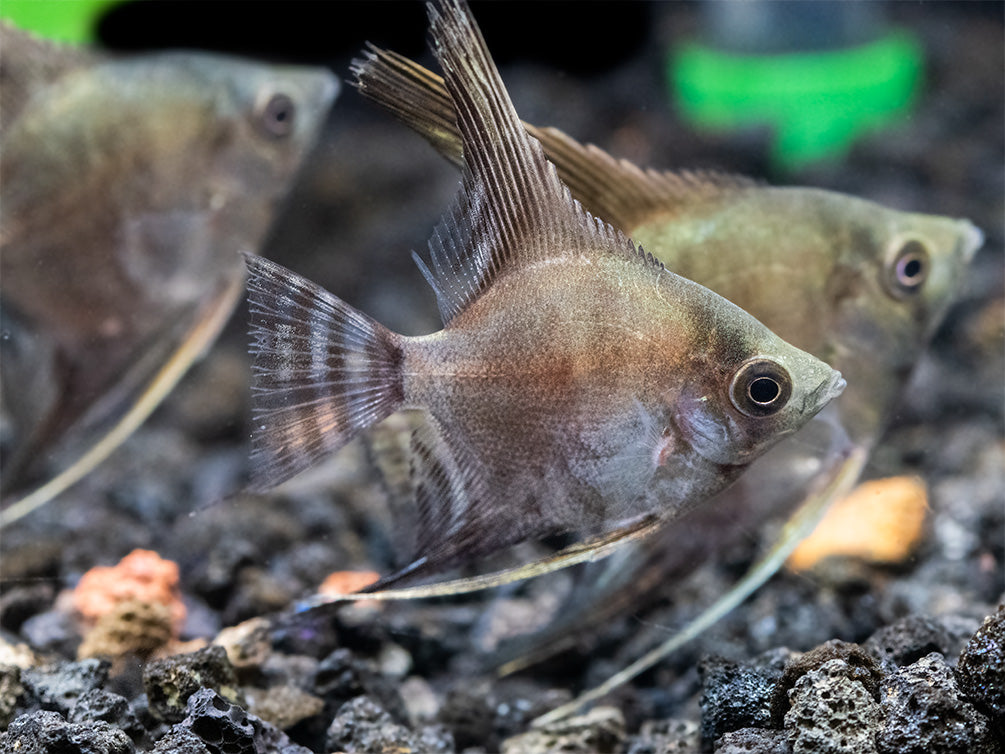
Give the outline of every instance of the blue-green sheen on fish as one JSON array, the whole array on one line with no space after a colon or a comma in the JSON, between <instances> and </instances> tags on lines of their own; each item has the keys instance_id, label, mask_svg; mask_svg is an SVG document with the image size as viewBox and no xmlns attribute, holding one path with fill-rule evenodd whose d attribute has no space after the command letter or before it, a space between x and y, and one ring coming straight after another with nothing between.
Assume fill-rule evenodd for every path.
<instances>
[{"instance_id":1,"label":"blue-green sheen on fish","mask_svg":"<svg viewBox=\"0 0 1005 754\"><path fill-rule=\"evenodd\" d=\"M157 403L220 330L243 289L244 265L239 253L257 251L304 155L315 139L339 86L330 71L305 67L268 65L212 54L172 52L119 57L54 44L0 25L0 76L3 80L0 193L0 286L4 332L2 370L4 410L10 415L15 435L4 468L4 494L74 468L75 479L101 460Z\"/></svg>"},{"instance_id":2,"label":"blue-green sheen on fish","mask_svg":"<svg viewBox=\"0 0 1005 754\"><path fill-rule=\"evenodd\" d=\"M476 26L462 2L429 6L434 48L456 108L464 155L463 189L430 240L430 262L418 262L436 295L445 328L428 336L406 337L393 333L312 283L269 261L249 257L249 296L255 345L253 466L258 490L284 481L391 414L407 408L422 415L411 434L417 560L382 583L439 570L528 539L559 532L596 532L648 517L668 521L717 492L780 438L797 430L844 388L842 377L823 362L787 344L738 307L705 288L672 273L610 225L591 216L573 201L539 146L523 129Z\"/></svg>"}]
</instances>

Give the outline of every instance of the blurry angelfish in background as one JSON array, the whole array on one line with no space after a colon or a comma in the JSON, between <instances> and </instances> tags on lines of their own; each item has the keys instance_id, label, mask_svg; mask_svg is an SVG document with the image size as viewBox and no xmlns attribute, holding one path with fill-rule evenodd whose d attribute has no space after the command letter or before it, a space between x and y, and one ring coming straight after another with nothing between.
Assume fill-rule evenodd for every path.
<instances>
[{"instance_id":1,"label":"blurry angelfish in background","mask_svg":"<svg viewBox=\"0 0 1005 754\"><path fill-rule=\"evenodd\" d=\"M710 288L752 314L780 336L839 369L849 382L846 391L804 430L780 443L728 490L671 529L621 552L599 574L592 572L561 612L563 618L543 635L521 643L510 655L532 652L512 670L575 644L584 628L601 626L613 615L660 596L658 585L668 583L750 534L765 517L794 514L785 536L741 584L706 616L705 627L769 577L832 501L850 491L888 420L912 368L960 288L970 259L983 242L982 232L966 220L902 212L836 192L807 188L780 188L725 174L645 171L594 146L583 146L558 130L526 125L575 197L591 213L624 231L669 269ZM452 98L438 75L395 53L372 48L355 82L361 93L390 110L457 165L465 162ZM380 437L379 444L394 445L392 438Z\"/></svg>"},{"instance_id":2,"label":"blurry angelfish in background","mask_svg":"<svg viewBox=\"0 0 1005 754\"><path fill-rule=\"evenodd\" d=\"M212 54L171 52L116 58L90 51L59 46L4 25L0 27L0 80L2 87L0 218L0 303L2 307L2 398L13 435L2 474L5 502L32 485L44 484L4 509L1 520L9 524L68 487L96 466L148 416L190 365L216 337L241 295L245 267L239 252L257 251L304 155L314 141L339 87L333 75L324 69L260 64Z\"/></svg>"},{"instance_id":3,"label":"blurry angelfish in background","mask_svg":"<svg viewBox=\"0 0 1005 754\"><path fill-rule=\"evenodd\" d=\"M844 388L841 376L823 362L787 344L745 312L709 290L668 271L620 231L592 217L571 199L537 142L526 134L466 5L450 1L428 6L434 47L459 114L457 125L465 156L461 192L432 235L429 265L415 258L436 295L445 328L428 336L406 337L395 334L312 283L271 262L249 256L249 295L253 344L253 465L259 491L288 479L395 412L408 410L411 493L415 560L369 589L427 576L524 541L562 532L599 536L585 550L640 535L682 514L725 486L778 439L800 428Z\"/></svg>"}]
</instances>

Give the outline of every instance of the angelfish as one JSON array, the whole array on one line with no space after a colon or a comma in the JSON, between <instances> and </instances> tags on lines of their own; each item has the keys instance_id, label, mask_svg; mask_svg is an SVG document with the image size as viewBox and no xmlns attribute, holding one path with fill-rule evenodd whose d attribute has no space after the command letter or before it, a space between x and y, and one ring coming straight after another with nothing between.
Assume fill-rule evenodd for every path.
<instances>
[{"instance_id":1,"label":"angelfish","mask_svg":"<svg viewBox=\"0 0 1005 754\"><path fill-rule=\"evenodd\" d=\"M590 212L624 231L673 271L706 286L747 310L780 336L840 369L849 387L812 424L766 453L735 485L673 527L621 553L602 575L592 574L544 637L536 637L533 657L545 656L575 638L576 633L662 594L657 587L679 577L710 556L732 547L763 519L796 508L806 520L789 534L795 541L827 503L851 490L883 430L915 363L963 283L967 265L984 240L981 231L967 220L899 211L841 193L805 187L771 187L738 175L644 169L591 145L584 146L557 129L524 125L542 146L573 195ZM396 53L372 47L364 64L356 68L358 90L410 125L456 165L464 162L454 105L440 77ZM729 597L735 601L753 589L751 579ZM785 557L774 547L776 567Z\"/></svg>"},{"instance_id":2,"label":"angelfish","mask_svg":"<svg viewBox=\"0 0 1005 754\"><path fill-rule=\"evenodd\" d=\"M571 199L537 142L526 134L465 3L449 0L429 8L434 49L456 108L464 158L462 189L431 237L429 264L415 258L436 296L445 328L427 336L401 337L310 282L267 260L249 257L249 297L253 335L253 485L261 490L286 480L396 411L411 410L421 416L410 435L416 559L377 586L438 572L527 539L559 532L592 532L629 527L641 520L669 521L721 489L778 439L797 430L844 388L840 374L821 361L789 345L733 303L668 270L612 226L591 216Z\"/></svg>"},{"instance_id":3,"label":"angelfish","mask_svg":"<svg viewBox=\"0 0 1005 754\"><path fill-rule=\"evenodd\" d=\"M2 393L13 434L3 476L5 502L36 484L43 484L3 511L2 522L9 523L59 493L96 466L143 421L194 360L214 340L243 292L244 264L239 252L257 251L304 155L316 138L339 85L331 72L319 68L267 65L218 55L188 52L153 53L122 58L48 42L0 24L0 72L3 114L0 133L0 303L2 307Z\"/></svg>"}]
</instances>

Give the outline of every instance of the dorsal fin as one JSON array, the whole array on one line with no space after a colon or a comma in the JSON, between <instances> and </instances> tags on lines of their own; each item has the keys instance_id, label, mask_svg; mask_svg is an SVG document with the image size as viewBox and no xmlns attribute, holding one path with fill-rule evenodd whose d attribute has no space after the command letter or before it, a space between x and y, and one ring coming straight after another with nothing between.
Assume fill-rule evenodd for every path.
<instances>
[{"instance_id":1,"label":"dorsal fin","mask_svg":"<svg viewBox=\"0 0 1005 754\"><path fill-rule=\"evenodd\" d=\"M447 91L442 77L404 56L368 43L363 58L353 63L352 70L354 77L352 84L366 97L386 109L432 144L437 151L458 167L464 166L463 152L453 101Z\"/></svg>"},{"instance_id":2,"label":"dorsal fin","mask_svg":"<svg viewBox=\"0 0 1005 754\"><path fill-rule=\"evenodd\" d=\"M446 325L467 307L502 272L548 259L602 250L634 256L634 248L626 236L589 216L572 200L538 143L529 137L519 119L481 35L462 0L445 0L440 7L428 5L434 49L445 74L445 86L455 106L464 159L462 190L430 240L431 269L419 264L435 291Z\"/></svg>"},{"instance_id":3,"label":"dorsal fin","mask_svg":"<svg viewBox=\"0 0 1005 754\"><path fill-rule=\"evenodd\" d=\"M525 129L542 144L548 160L555 164L560 179L587 211L627 233L654 215L685 211L690 205L758 184L754 180L740 176L706 171L668 172L642 169L627 160L618 160L594 145L583 145L555 128L540 128L524 122ZM354 68L355 84L362 94L386 108L430 142L442 155L457 165L463 165L463 151L453 103L443 79L416 63L394 52L371 46L366 59Z\"/></svg>"},{"instance_id":4,"label":"dorsal fin","mask_svg":"<svg viewBox=\"0 0 1005 754\"><path fill-rule=\"evenodd\" d=\"M641 168L626 159L617 159L595 145L583 145L557 128L534 128L533 134L541 141L549 157L558 167L560 176L575 198L593 213L628 233L657 215L665 217L684 212L693 205L730 194L738 190L758 185L757 181L741 176L711 171L661 171Z\"/></svg>"}]
</instances>

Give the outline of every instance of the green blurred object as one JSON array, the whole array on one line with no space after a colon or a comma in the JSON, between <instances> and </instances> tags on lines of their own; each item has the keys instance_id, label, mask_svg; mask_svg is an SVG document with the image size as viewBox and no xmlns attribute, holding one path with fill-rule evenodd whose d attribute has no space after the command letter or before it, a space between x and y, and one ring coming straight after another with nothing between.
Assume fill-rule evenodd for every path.
<instances>
[{"instance_id":1,"label":"green blurred object","mask_svg":"<svg viewBox=\"0 0 1005 754\"><path fill-rule=\"evenodd\" d=\"M77 44L90 43L94 41L95 22L107 7L115 4L121 0L1 0L0 5L0 18L13 24L22 29L53 40Z\"/></svg>"},{"instance_id":2,"label":"green blurred object","mask_svg":"<svg viewBox=\"0 0 1005 754\"><path fill-rule=\"evenodd\" d=\"M772 158L779 167L790 169L809 162L842 156L862 132L880 127L909 112L920 84L923 52L914 35L896 30L871 43L842 49L774 54L734 54L693 42L682 45L669 59L669 74L679 107L684 116L700 126L720 131L755 125L770 125L775 131Z\"/></svg>"}]
</instances>

